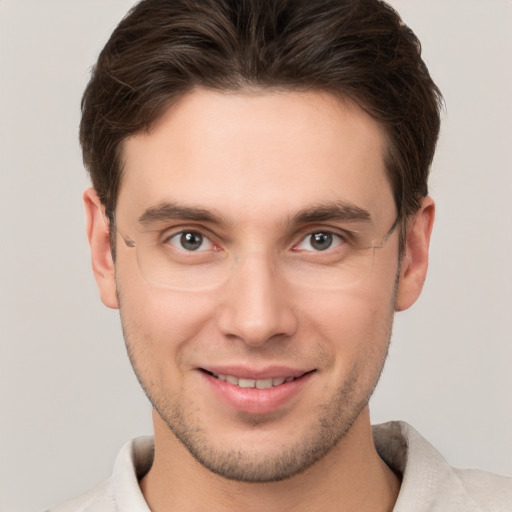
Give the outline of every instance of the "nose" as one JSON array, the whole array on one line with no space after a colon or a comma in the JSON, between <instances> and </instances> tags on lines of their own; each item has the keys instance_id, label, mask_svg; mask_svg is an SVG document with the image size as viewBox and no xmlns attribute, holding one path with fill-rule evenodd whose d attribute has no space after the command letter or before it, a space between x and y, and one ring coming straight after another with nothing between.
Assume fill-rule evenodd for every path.
<instances>
[{"instance_id":1,"label":"nose","mask_svg":"<svg viewBox=\"0 0 512 512\"><path fill-rule=\"evenodd\" d=\"M294 311L292 298L287 286L283 286L271 261L260 254L254 254L244 259L243 263L237 265L224 289L225 293L219 316L219 327L222 333L226 336L240 339L248 345L255 347L264 345L268 340L291 336L297 329L297 317Z\"/></svg>"}]
</instances>

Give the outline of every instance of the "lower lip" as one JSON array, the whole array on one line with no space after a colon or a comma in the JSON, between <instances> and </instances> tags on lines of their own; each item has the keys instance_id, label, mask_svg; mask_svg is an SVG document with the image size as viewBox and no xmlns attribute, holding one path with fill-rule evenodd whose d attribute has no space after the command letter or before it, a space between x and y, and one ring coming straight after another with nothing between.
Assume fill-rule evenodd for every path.
<instances>
[{"instance_id":1,"label":"lower lip","mask_svg":"<svg viewBox=\"0 0 512 512\"><path fill-rule=\"evenodd\" d=\"M249 388L243 388L221 380L206 373L201 372L207 383L217 396L233 409L250 414L267 414L276 411L291 402L293 398L297 396L312 376L313 372L307 373L293 381L270 388L265 389Z\"/></svg>"}]
</instances>

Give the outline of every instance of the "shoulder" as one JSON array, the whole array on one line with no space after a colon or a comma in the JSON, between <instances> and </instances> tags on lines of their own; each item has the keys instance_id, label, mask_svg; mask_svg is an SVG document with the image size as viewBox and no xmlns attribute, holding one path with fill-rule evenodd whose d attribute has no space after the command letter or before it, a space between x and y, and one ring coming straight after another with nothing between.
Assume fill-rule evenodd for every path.
<instances>
[{"instance_id":1,"label":"shoulder","mask_svg":"<svg viewBox=\"0 0 512 512\"><path fill-rule=\"evenodd\" d=\"M116 512L115 502L111 491L112 487L110 478L109 478L83 495L76 497L46 511L47 512Z\"/></svg>"},{"instance_id":2,"label":"shoulder","mask_svg":"<svg viewBox=\"0 0 512 512\"><path fill-rule=\"evenodd\" d=\"M380 456L394 471L402 476L402 484L394 512L444 510L452 512L504 512L512 510L512 478L505 477L474 469L460 469L452 467L438 451L411 426L403 422L391 422L375 426L373 430L375 446Z\"/></svg>"},{"instance_id":3,"label":"shoulder","mask_svg":"<svg viewBox=\"0 0 512 512\"><path fill-rule=\"evenodd\" d=\"M476 469L463 469L453 468L454 473L469 496L485 511L512 511L512 478L507 477L494 474Z\"/></svg>"},{"instance_id":4,"label":"shoulder","mask_svg":"<svg viewBox=\"0 0 512 512\"><path fill-rule=\"evenodd\" d=\"M154 442L151 436L134 439L123 446L117 457L111 477L86 493L50 509L45 512L117 512L121 511L140 512L150 512L139 486L139 481L151 466L154 454Z\"/></svg>"}]
</instances>

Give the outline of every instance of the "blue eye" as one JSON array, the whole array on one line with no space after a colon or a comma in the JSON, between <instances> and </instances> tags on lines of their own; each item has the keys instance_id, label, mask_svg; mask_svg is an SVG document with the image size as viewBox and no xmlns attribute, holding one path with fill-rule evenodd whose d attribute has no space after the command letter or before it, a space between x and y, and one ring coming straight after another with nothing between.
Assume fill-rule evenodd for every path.
<instances>
[{"instance_id":1,"label":"blue eye","mask_svg":"<svg viewBox=\"0 0 512 512\"><path fill-rule=\"evenodd\" d=\"M206 237L202 234L198 232L192 231L182 231L170 237L168 240L169 243L178 249L190 252L191 251L208 250L213 247L213 243Z\"/></svg>"},{"instance_id":2,"label":"blue eye","mask_svg":"<svg viewBox=\"0 0 512 512\"><path fill-rule=\"evenodd\" d=\"M327 231L319 231L307 235L298 245L297 247L299 250L314 251L324 251L331 248L337 247L344 242L340 236Z\"/></svg>"}]
</instances>

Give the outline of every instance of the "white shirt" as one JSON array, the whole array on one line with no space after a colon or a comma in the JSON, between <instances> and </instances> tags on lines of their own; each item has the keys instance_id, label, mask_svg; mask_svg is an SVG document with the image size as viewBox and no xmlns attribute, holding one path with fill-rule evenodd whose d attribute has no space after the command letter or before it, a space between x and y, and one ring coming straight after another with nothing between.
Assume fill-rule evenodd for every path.
<instances>
[{"instance_id":1,"label":"white shirt","mask_svg":"<svg viewBox=\"0 0 512 512\"><path fill-rule=\"evenodd\" d=\"M512 512L512 478L503 477L475 469L459 469L451 467L437 450L409 425L403 422L390 422L373 427L374 442L380 456L394 471L402 475L402 484L393 512ZM153 438L149 436L134 439L126 444L121 450L116 460L112 476L94 489L83 495L46 512L151 512L140 490L138 481L150 468L153 460L154 448Z\"/></svg>"}]
</instances>

